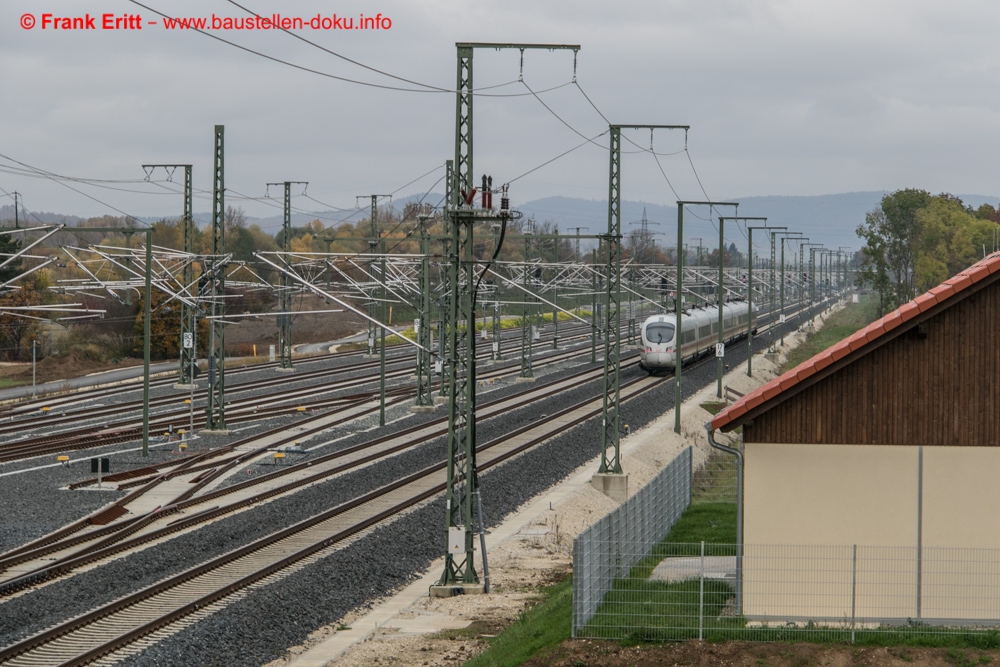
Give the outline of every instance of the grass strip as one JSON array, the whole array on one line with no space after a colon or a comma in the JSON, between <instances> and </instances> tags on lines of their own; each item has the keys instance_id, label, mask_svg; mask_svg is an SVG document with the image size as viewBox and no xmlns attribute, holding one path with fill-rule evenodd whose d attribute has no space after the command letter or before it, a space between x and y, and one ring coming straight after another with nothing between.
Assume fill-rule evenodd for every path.
<instances>
[{"instance_id":1,"label":"grass strip","mask_svg":"<svg viewBox=\"0 0 1000 667\"><path fill-rule=\"evenodd\" d=\"M489 648L484 652L466 663L466 667L512 667L519 665L545 649L555 646L571 636L572 589L571 577L560 583L542 590L543 600L521 614L518 620L491 640Z\"/></svg>"}]
</instances>

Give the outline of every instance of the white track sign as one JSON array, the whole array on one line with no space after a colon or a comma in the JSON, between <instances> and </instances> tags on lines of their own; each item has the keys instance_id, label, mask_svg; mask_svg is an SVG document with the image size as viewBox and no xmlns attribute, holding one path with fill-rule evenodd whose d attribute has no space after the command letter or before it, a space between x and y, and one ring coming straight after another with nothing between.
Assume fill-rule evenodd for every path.
<instances>
[{"instance_id":1,"label":"white track sign","mask_svg":"<svg viewBox=\"0 0 1000 667\"><path fill-rule=\"evenodd\" d=\"M182 343L184 349L192 349L194 346L194 337L193 332L183 332Z\"/></svg>"},{"instance_id":2,"label":"white track sign","mask_svg":"<svg viewBox=\"0 0 1000 667\"><path fill-rule=\"evenodd\" d=\"M724 358L725 354L725 343L716 343L715 347L716 351L716 358Z\"/></svg>"}]
</instances>

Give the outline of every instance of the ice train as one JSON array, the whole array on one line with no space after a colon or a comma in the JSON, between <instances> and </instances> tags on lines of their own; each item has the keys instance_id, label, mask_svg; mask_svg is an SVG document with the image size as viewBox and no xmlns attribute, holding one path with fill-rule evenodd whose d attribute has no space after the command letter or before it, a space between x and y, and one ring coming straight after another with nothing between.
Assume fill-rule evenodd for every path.
<instances>
[{"instance_id":1,"label":"ice train","mask_svg":"<svg viewBox=\"0 0 1000 667\"><path fill-rule=\"evenodd\" d=\"M673 312L650 316L641 325L641 341L639 347L641 367L650 372L673 370L678 356L676 334L676 316ZM690 358L697 358L713 352L718 341L719 321L717 305L686 310L682 313L681 324L682 330L679 355L682 363ZM749 307L747 301L734 301L723 304L723 341L728 343L746 336L749 316Z\"/></svg>"}]
</instances>

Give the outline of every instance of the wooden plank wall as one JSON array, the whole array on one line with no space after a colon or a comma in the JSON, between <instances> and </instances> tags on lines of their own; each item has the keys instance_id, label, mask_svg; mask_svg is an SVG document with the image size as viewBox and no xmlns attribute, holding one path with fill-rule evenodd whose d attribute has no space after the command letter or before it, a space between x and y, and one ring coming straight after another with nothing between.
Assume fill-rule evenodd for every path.
<instances>
[{"instance_id":1,"label":"wooden plank wall","mask_svg":"<svg viewBox=\"0 0 1000 667\"><path fill-rule=\"evenodd\" d=\"M994 282L923 323L927 338L920 338L915 328L758 416L743 429L745 442L798 443L999 446L1000 438L1000 281Z\"/></svg>"}]
</instances>

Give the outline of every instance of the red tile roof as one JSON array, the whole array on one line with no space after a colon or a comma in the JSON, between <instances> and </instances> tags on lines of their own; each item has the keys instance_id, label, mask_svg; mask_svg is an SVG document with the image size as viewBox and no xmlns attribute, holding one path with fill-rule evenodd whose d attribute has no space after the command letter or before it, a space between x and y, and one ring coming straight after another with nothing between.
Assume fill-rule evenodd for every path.
<instances>
[{"instance_id":1,"label":"red tile roof","mask_svg":"<svg viewBox=\"0 0 1000 667\"><path fill-rule=\"evenodd\" d=\"M783 394L816 373L871 343L931 308L948 300L964 298L964 291L1000 270L1000 253L994 253L927 292L823 351L745 396L715 416L711 422L712 429L733 428L740 425L740 419L759 406L769 403L779 403Z\"/></svg>"}]
</instances>

